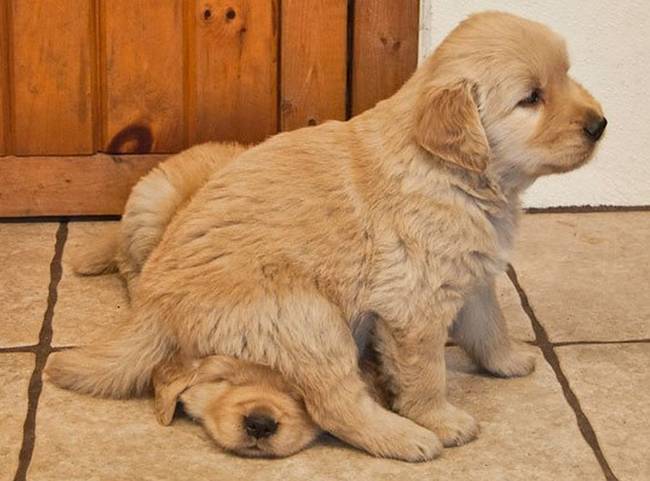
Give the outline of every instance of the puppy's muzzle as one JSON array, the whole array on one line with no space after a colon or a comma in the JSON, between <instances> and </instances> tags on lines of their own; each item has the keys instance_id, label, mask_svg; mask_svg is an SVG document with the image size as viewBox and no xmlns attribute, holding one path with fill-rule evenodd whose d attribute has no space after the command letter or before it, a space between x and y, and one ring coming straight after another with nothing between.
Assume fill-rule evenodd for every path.
<instances>
[{"instance_id":1,"label":"puppy's muzzle","mask_svg":"<svg viewBox=\"0 0 650 481\"><path fill-rule=\"evenodd\" d=\"M608 123L606 118L598 116L594 117L587 121L583 129L586 136L591 140L595 142L599 140L602 136Z\"/></svg>"},{"instance_id":2,"label":"puppy's muzzle","mask_svg":"<svg viewBox=\"0 0 650 481\"><path fill-rule=\"evenodd\" d=\"M244 426L247 434L256 439L261 439L269 437L277 431L278 423L272 418L266 415L252 414L251 415L244 417Z\"/></svg>"}]
</instances>

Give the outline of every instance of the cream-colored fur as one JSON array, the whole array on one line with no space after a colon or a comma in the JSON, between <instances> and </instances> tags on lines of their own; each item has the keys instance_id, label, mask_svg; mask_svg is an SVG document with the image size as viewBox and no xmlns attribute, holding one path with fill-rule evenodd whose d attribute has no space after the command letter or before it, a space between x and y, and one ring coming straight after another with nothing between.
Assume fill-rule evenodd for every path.
<instances>
[{"instance_id":1,"label":"cream-colored fur","mask_svg":"<svg viewBox=\"0 0 650 481\"><path fill-rule=\"evenodd\" d=\"M493 291L494 276L506 268L513 239L521 192L540 175L571 170L587 161L597 144L585 134L586 125L603 117L599 104L567 74L568 64L563 41L543 25L506 14L493 12L472 16L455 30L395 95L348 122L334 122L278 135L245 152L215 174L173 221L143 268L134 291L132 320L103 344L55 354L49 367L50 378L61 386L97 395L126 396L147 386L154 367L178 350L193 359L220 353L275 368L298 389L313 420L324 429L372 454L413 461L435 458L444 446L463 444L476 436L479 427L473 417L446 401L444 345L452 323L458 340L484 368L501 375L524 375L532 370L532 359L510 343ZM392 413L374 401L360 377L352 331L357 320L370 312L378 318L374 340L394 397Z\"/></svg>"}]
</instances>

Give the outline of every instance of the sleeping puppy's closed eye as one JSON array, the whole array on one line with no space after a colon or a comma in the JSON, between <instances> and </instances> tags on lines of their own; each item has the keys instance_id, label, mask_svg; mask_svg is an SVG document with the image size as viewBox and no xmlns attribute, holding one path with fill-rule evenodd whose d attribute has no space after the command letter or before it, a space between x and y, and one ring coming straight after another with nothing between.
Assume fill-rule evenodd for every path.
<instances>
[{"instance_id":1,"label":"sleeping puppy's closed eye","mask_svg":"<svg viewBox=\"0 0 650 481\"><path fill-rule=\"evenodd\" d=\"M154 374L153 381L156 396L155 405L158 420L163 424L170 424L178 399L182 401L184 409L189 415L202 423L206 430L219 446L240 455L249 456L284 457L300 451L312 442L320 432L307 413L303 402L278 373L266 367L245 362L226 356L212 356L193 362L177 357L158 366Z\"/></svg>"}]
</instances>

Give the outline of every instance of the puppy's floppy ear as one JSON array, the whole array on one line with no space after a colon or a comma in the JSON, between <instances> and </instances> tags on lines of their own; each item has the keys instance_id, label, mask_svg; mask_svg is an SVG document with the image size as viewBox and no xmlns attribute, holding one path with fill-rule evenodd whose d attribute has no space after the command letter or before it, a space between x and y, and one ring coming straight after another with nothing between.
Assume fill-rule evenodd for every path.
<instances>
[{"instance_id":1,"label":"puppy's floppy ear","mask_svg":"<svg viewBox=\"0 0 650 481\"><path fill-rule=\"evenodd\" d=\"M188 388L181 394L180 398L182 401L185 412L193 418L199 420L205 419L205 414L211 401L214 401L219 395L223 393L223 385L216 383L202 383Z\"/></svg>"},{"instance_id":2,"label":"puppy's floppy ear","mask_svg":"<svg viewBox=\"0 0 650 481\"><path fill-rule=\"evenodd\" d=\"M416 139L420 146L438 157L472 171L481 172L485 170L490 154L489 144L481 122L471 82L462 80L451 84L443 85L430 85L423 94L416 122Z\"/></svg>"},{"instance_id":3,"label":"puppy's floppy ear","mask_svg":"<svg viewBox=\"0 0 650 481\"><path fill-rule=\"evenodd\" d=\"M180 395L189 385L191 378L191 373L187 372L181 363L174 360L161 364L154 369L152 380L154 391L154 409L156 417L159 423L163 425L169 425L172 421L178 399Z\"/></svg>"},{"instance_id":4,"label":"puppy's floppy ear","mask_svg":"<svg viewBox=\"0 0 650 481\"><path fill-rule=\"evenodd\" d=\"M172 421L178 399L188 389L204 383L212 383L214 387L219 381L223 381L235 376L233 372L238 364L236 359L223 356L209 356L200 360L189 361L178 355L171 359L158 365L154 370L152 380L154 391L154 408L157 419L161 425L169 425Z\"/></svg>"}]
</instances>

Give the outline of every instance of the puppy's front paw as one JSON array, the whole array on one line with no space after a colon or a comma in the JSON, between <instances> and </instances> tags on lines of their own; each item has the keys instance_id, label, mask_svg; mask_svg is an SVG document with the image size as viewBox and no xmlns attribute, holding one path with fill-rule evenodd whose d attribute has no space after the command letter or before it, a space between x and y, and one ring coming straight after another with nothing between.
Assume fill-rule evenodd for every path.
<instances>
[{"instance_id":1,"label":"puppy's front paw","mask_svg":"<svg viewBox=\"0 0 650 481\"><path fill-rule=\"evenodd\" d=\"M443 450L442 442L435 433L404 417L394 415L390 421L375 429L366 430L363 434L362 440L356 444L376 456L397 459L410 462L420 462L432 460L440 456Z\"/></svg>"},{"instance_id":2,"label":"puppy's front paw","mask_svg":"<svg viewBox=\"0 0 650 481\"><path fill-rule=\"evenodd\" d=\"M417 429L409 431L407 436L395 438L389 451L388 456L389 457L411 462L420 462L432 460L440 456L443 449L443 445L438 437L435 433L416 425Z\"/></svg>"},{"instance_id":3,"label":"puppy's front paw","mask_svg":"<svg viewBox=\"0 0 650 481\"><path fill-rule=\"evenodd\" d=\"M514 377L522 377L528 375L534 371L535 367L535 356L521 347L516 347L495 355L484 364L483 368L495 376L507 378Z\"/></svg>"},{"instance_id":4,"label":"puppy's front paw","mask_svg":"<svg viewBox=\"0 0 650 481\"><path fill-rule=\"evenodd\" d=\"M449 447L460 446L469 442L476 438L480 430L477 422L471 415L449 403L445 403L443 407L430 411L414 420L419 424L436 433L445 447Z\"/></svg>"}]
</instances>

